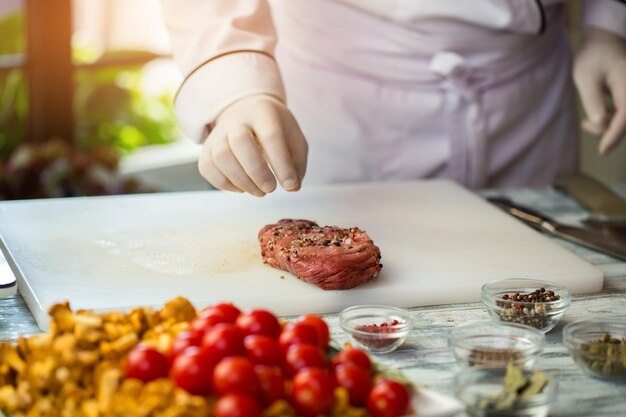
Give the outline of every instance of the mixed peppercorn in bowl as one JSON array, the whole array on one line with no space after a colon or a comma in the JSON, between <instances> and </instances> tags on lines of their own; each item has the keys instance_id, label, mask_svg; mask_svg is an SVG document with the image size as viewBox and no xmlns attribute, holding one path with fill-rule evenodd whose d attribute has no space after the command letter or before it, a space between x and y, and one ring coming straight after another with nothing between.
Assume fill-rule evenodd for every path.
<instances>
[{"instance_id":1,"label":"mixed peppercorn in bowl","mask_svg":"<svg viewBox=\"0 0 626 417\"><path fill-rule=\"evenodd\" d=\"M569 290L563 286L545 281L525 279L506 279L487 282L481 289L481 299L492 319L503 322L516 323L532 327L544 333L548 332L555 327L570 305L571 297Z\"/></svg>"}]
</instances>

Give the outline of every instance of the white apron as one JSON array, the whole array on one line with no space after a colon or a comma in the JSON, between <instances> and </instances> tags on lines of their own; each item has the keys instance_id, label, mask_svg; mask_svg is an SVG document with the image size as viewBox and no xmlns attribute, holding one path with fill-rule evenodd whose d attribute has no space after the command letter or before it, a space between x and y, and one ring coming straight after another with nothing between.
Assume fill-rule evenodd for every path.
<instances>
[{"instance_id":1,"label":"white apron","mask_svg":"<svg viewBox=\"0 0 626 417\"><path fill-rule=\"evenodd\" d=\"M306 184L445 177L472 188L496 186L547 185L558 174L573 173L577 164L578 134L575 101L571 79L571 57L559 5L546 9L546 32L540 35L496 31L466 23L437 19L413 26L393 22L333 0L275 0L272 10L279 40L276 55L286 88L288 104L301 126L310 146Z\"/></svg>"}]
</instances>

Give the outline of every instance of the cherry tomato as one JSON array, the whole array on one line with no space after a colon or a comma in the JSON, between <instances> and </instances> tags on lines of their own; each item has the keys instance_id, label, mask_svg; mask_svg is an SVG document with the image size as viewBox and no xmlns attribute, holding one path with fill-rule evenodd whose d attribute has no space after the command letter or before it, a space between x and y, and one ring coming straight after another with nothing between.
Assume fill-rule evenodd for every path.
<instances>
[{"instance_id":1,"label":"cherry tomato","mask_svg":"<svg viewBox=\"0 0 626 417\"><path fill-rule=\"evenodd\" d=\"M231 303L221 303L216 305L207 307L200 312L199 316L201 317L204 315L211 315L217 313L225 317L228 323L235 323L241 312L238 308Z\"/></svg>"},{"instance_id":2,"label":"cherry tomato","mask_svg":"<svg viewBox=\"0 0 626 417\"><path fill-rule=\"evenodd\" d=\"M259 334L266 335L273 338L277 338L281 331L281 327L275 315L268 311L259 309L256 309L242 314L237 318L236 323L243 331L244 335Z\"/></svg>"},{"instance_id":3,"label":"cherry tomato","mask_svg":"<svg viewBox=\"0 0 626 417\"><path fill-rule=\"evenodd\" d=\"M326 372L319 368L305 368L297 373L294 377L291 395L291 403L299 415L307 417L311 417L330 412L334 404L334 385L331 376Z\"/></svg>"},{"instance_id":4,"label":"cherry tomato","mask_svg":"<svg viewBox=\"0 0 626 417\"><path fill-rule=\"evenodd\" d=\"M212 389L212 376L217 360L208 350L197 347L188 347L174 359L170 373L170 377L176 385L194 395L206 395L210 393Z\"/></svg>"},{"instance_id":5,"label":"cherry tomato","mask_svg":"<svg viewBox=\"0 0 626 417\"><path fill-rule=\"evenodd\" d=\"M236 392L245 393L256 396L260 393L260 382L255 372L253 363L249 359L241 357L226 357L219 362L213 372L213 384L216 392L220 395Z\"/></svg>"},{"instance_id":6,"label":"cherry tomato","mask_svg":"<svg viewBox=\"0 0 626 417\"><path fill-rule=\"evenodd\" d=\"M410 395L406 386L396 381L388 379L383 379L376 382L369 393L367 404L367 408L370 414L374 417L398 417L406 415L408 411L410 400Z\"/></svg>"},{"instance_id":7,"label":"cherry tomato","mask_svg":"<svg viewBox=\"0 0 626 417\"><path fill-rule=\"evenodd\" d=\"M207 331L202 340L202 346L210 350L217 355L219 359L229 356L241 356L245 354L243 339L243 333L236 325L228 323L220 323Z\"/></svg>"},{"instance_id":8,"label":"cherry tomato","mask_svg":"<svg viewBox=\"0 0 626 417\"><path fill-rule=\"evenodd\" d=\"M294 344L309 344L319 346L319 342L316 329L311 325L303 323L295 323L282 330L279 339L279 344L282 350L286 351L288 347Z\"/></svg>"},{"instance_id":9,"label":"cherry tomato","mask_svg":"<svg viewBox=\"0 0 626 417\"><path fill-rule=\"evenodd\" d=\"M330 335L329 328L326 322L320 316L314 315L303 315L296 321L299 323L304 323L312 326L315 328L318 335L319 344L322 349L326 350L329 344L330 339Z\"/></svg>"},{"instance_id":10,"label":"cherry tomato","mask_svg":"<svg viewBox=\"0 0 626 417\"><path fill-rule=\"evenodd\" d=\"M181 332L177 335L172 343L168 357L170 365L173 363L174 359L188 347L193 346L200 346L202 342L202 335L196 331L190 330L186 330Z\"/></svg>"},{"instance_id":11,"label":"cherry tomato","mask_svg":"<svg viewBox=\"0 0 626 417\"><path fill-rule=\"evenodd\" d=\"M255 398L247 394L237 393L230 393L218 399L214 407L213 417L261 417L261 406Z\"/></svg>"},{"instance_id":12,"label":"cherry tomato","mask_svg":"<svg viewBox=\"0 0 626 417\"><path fill-rule=\"evenodd\" d=\"M244 338L244 344L246 355L253 363L274 366L281 366L281 355L277 341L268 336L262 335L249 335Z\"/></svg>"},{"instance_id":13,"label":"cherry tomato","mask_svg":"<svg viewBox=\"0 0 626 417\"><path fill-rule=\"evenodd\" d=\"M354 406L360 407L366 404L371 385L371 375L367 370L351 362L347 362L342 364L337 365L334 371L335 379L338 385L343 387L348 391L350 404Z\"/></svg>"},{"instance_id":14,"label":"cherry tomato","mask_svg":"<svg viewBox=\"0 0 626 417\"><path fill-rule=\"evenodd\" d=\"M142 345L138 345L127 354L124 367L125 377L139 379L145 383L160 378L167 378L169 371L169 362L167 356L153 348Z\"/></svg>"},{"instance_id":15,"label":"cherry tomato","mask_svg":"<svg viewBox=\"0 0 626 417\"><path fill-rule=\"evenodd\" d=\"M190 327L192 331L193 330L204 335L208 330L212 328L218 324L224 323L228 323L227 317L222 314L218 312L213 311L201 316L200 316L193 320Z\"/></svg>"},{"instance_id":16,"label":"cherry tomato","mask_svg":"<svg viewBox=\"0 0 626 417\"><path fill-rule=\"evenodd\" d=\"M285 355L284 362L284 366L285 370L288 375L293 375L298 371L304 368L313 367L326 369L327 363L323 354L318 345L304 344L299 343L289 346Z\"/></svg>"},{"instance_id":17,"label":"cherry tomato","mask_svg":"<svg viewBox=\"0 0 626 417\"><path fill-rule=\"evenodd\" d=\"M356 348L346 348L338 353L332 360L332 365L334 367L341 363L345 363L349 362L354 363L359 366L365 369L371 374L373 369L372 363L368 355L363 350Z\"/></svg>"},{"instance_id":18,"label":"cherry tomato","mask_svg":"<svg viewBox=\"0 0 626 417\"><path fill-rule=\"evenodd\" d=\"M279 368L265 365L256 365L254 368L260 383L262 403L267 406L280 399L285 398L285 382Z\"/></svg>"}]
</instances>

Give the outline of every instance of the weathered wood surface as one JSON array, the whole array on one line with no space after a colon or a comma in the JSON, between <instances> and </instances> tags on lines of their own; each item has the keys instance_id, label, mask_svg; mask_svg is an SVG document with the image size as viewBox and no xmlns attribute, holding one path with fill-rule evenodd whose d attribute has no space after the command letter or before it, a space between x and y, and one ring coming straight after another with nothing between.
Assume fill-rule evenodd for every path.
<instances>
[{"instance_id":1,"label":"weathered wood surface","mask_svg":"<svg viewBox=\"0 0 626 417\"><path fill-rule=\"evenodd\" d=\"M593 251L556 239L557 243L564 246L603 270L605 274L605 283L602 293L588 295L574 296L571 306L558 326L547 335L547 344L537 366L542 369L559 373L559 395L550 413L551 416L607 416L622 417L626 415L626 384L609 383L585 376L575 364L561 341L563 324L581 318L617 318L626 321L626 263ZM486 311L480 303L424 307L412 309L416 322L415 328L406 344L398 351L376 358L381 362L393 368L403 369L414 380L440 392L452 395L454 376L458 368L447 346L447 334L450 328L463 323L488 319ZM507 196L520 203L531 206L555 218L567 221L574 221L585 214L575 202L556 191L546 188L542 189L510 189L484 193ZM19 336L40 333L22 297L18 294L12 297L0 300L0 340L14 340ZM337 315L327 315L334 338L341 342L347 339L337 324Z\"/></svg>"}]
</instances>

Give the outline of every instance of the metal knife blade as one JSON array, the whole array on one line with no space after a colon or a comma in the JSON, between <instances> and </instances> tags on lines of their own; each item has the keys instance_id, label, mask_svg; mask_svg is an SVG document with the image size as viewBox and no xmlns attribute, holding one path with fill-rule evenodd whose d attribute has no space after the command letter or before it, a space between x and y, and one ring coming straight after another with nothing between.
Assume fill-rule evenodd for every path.
<instances>
[{"instance_id":1,"label":"metal knife blade","mask_svg":"<svg viewBox=\"0 0 626 417\"><path fill-rule=\"evenodd\" d=\"M552 235L584 246L607 254L620 259L626 260L626 238L612 234L604 233L594 229L572 226L560 223L532 209L516 203L508 199L504 198L491 197L487 199L495 205L539 231L545 232Z\"/></svg>"},{"instance_id":2,"label":"metal knife blade","mask_svg":"<svg viewBox=\"0 0 626 417\"><path fill-rule=\"evenodd\" d=\"M555 187L566 192L574 199L589 211L589 220L596 222L618 223L626 224L626 200L606 185L592 177L584 174L579 174L569 177L560 177L556 179L554 183Z\"/></svg>"}]
</instances>

